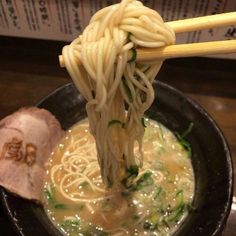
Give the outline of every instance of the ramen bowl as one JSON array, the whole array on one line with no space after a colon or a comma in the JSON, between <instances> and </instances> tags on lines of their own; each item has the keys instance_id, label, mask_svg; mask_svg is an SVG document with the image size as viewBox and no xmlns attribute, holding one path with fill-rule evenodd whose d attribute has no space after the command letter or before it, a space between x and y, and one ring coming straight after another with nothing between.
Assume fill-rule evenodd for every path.
<instances>
[{"instance_id":1,"label":"ramen bowl","mask_svg":"<svg viewBox=\"0 0 236 236\"><path fill-rule=\"evenodd\" d=\"M202 235L206 236L215 235L221 235L231 208L232 198L233 179L232 162L228 146L222 133L212 118L196 103L174 88L160 82L154 82L155 98L154 102L149 110L147 111L146 116L161 123L172 131L184 132L191 122L195 125L187 139L191 143L192 151L192 155L191 159L194 171L195 179L195 195L193 201L193 206L194 210L190 212L174 236L186 235L197 236ZM27 236L38 235L63 235L55 227L48 218L42 206L36 204L16 197L1 189L1 198L7 213L16 231L21 235ZM68 84L53 92L41 101L38 106L46 109L52 112L57 118L65 130L69 128L77 122L86 117L85 106L85 101L72 84Z\"/></svg>"}]
</instances>

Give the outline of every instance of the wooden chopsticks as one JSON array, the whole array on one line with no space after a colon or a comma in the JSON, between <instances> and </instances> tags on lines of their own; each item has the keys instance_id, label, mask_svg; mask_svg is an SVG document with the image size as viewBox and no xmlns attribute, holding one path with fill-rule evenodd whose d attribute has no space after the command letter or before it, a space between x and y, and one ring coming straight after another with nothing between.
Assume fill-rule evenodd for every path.
<instances>
[{"instance_id":1,"label":"wooden chopsticks","mask_svg":"<svg viewBox=\"0 0 236 236\"><path fill-rule=\"evenodd\" d=\"M199 56L209 55L222 54L236 53L236 40L226 40L222 41L217 41L209 42L197 43L185 44L173 45L157 48L141 48L137 50L137 61L141 62L150 61L160 60L174 58L188 57Z\"/></svg>"},{"instance_id":2,"label":"wooden chopsticks","mask_svg":"<svg viewBox=\"0 0 236 236\"><path fill-rule=\"evenodd\" d=\"M137 49L137 61L152 61L173 58L199 56L218 54L236 53L236 40L225 40L223 41L217 41L197 43L184 44L174 45L167 46L159 48L141 48ZM231 12L229 13L225 13L208 16L187 19L174 21L165 23L173 29L176 34L186 32L206 29L219 27L231 25L236 25L236 12Z\"/></svg>"},{"instance_id":3,"label":"wooden chopsticks","mask_svg":"<svg viewBox=\"0 0 236 236\"><path fill-rule=\"evenodd\" d=\"M236 12L230 12L228 13L224 13L206 16L193 18L186 19L182 20L179 20L168 22L165 23L170 26L174 31L176 34L179 33L194 31L212 28L227 26L236 24Z\"/></svg>"},{"instance_id":4,"label":"wooden chopsticks","mask_svg":"<svg viewBox=\"0 0 236 236\"><path fill-rule=\"evenodd\" d=\"M171 45L158 48L137 48L137 56L136 60L139 62L145 61L144 62L150 61L161 60L171 58L188 57L210 55L236 53L236 40L226 40L222 41L216 41L197 43L183 44L175 45ZM232 12L228 13L225 13L208 16L199 17L169 22L165 22L173 29L176 34L179 33L187 32L206 29L219 27L232 25L236 25L236 12ZM63 56L60 54L59 59L61 67L64 67L64 63Z\"/></svg>"}]
</instances>

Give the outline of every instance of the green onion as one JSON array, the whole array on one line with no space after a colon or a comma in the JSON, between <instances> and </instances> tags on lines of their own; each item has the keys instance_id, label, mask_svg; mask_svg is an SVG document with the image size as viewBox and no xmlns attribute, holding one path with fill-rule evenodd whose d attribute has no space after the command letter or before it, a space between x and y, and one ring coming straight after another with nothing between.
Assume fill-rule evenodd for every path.
<instances>
[{"instance_id":1,"label":"green onion","mask_svg":"<svg viewBox=\"0 0 236 236\"><path fill-rule=\"evenodd\" d=\"M100 229L96 229L95 227L89 227L89 229L80 233L79 235L74 235L77 236L107 236L110 235L106 232Z\"/></svg>"},{"instance_id":2,"label":"green onion","mask_svg":"<svg viewBox=\"0 0 236 236\"><path fill-rule=\"evenodd\" d=\"M52 193L47 189L46 188L44 192L49 203L50 202L54 202L54 199Z\"/></svg>"},{"instance_id":3,"label":"green onion","mask_svg":"<svg viewBox=\"0 0 236 236\"><path fill-rule=\"evenodd\" d=\"M131 48L133 49L130 49L130 51L132 54L132 55L129 61L127 62L134 62L136 60L137 56L137 52L135 48Z\"/></svg>"},{"instance_id":4,"label":"green onion","mask_svg":"<svg viewBox=\"0 0 236 236\"><path fill-rule=\"evenodd\" d=\"M172 222L178 222L185 211L185 204L181 204L178 208L174 210L166 217L165 216L165 221L169 223Z\"/></svg>"},{"instance_id":5,"label":"green onion","mask_svg":"<svg viewBox=\"0 0 236 236\"><path fill-rule=\"evenodd\" d=\"M183 191L184 190L179 190L178 192L177 190L176 197L176 205L174 209L180 208L178 207L182 205L183 205L184 200Z\"/></svg>"},{"instance_id":6,"label":"green onion","mask_svg":"<svg viewBox=\"0 0 236 236\"><path fill-rule=\"evenodd\" d=\"M195 212L198 210L191 204L186 204L186 209L187 207L188 212Z\"/></svg>"},{"instance_id":7,"label":"green onion","mask_svg":"<svg viewBox=\"0 0 236 236\"><path fill-rule=\"evenodd\" d=\"M131 38L132 34L131 32L128 32L127 36L127 40L130 41L130 36Z\"/></svg>"},{"instance_id":8,"label":"green onion","mask_svg":"<svg viewBox=\"0 0 236 236\"><path fill-rule=\"evenodd\" d=\"M147 220L146 220L143 225L143 227L146 231L147 230L153 231L157 229L157 224L155 224Z\"/></svg>"},{"instance_id":9,"label":"green onion","mask_svg":"<svg viewBox=\"0 0 236 236\"><path fill-rule=\"evenodd\" d=\"M110 127L112 125L117 124L121 125L122 129L123 128L125 127L125 123L120 121L121 120L117 120L115 119L108 122L108 127Z\"/></svg>"},{"instance_id":10,"label":"green onion","mask_svg":"<svg viewBox=\"0 0 236 236\"><path fill-rule=\"evenodd\" d=\"M55 209L67 209L67 206L65 204L59 203L55 203L54 206Z\"/></svg>"},{"instance_id":11,"label":"green onion","mask_svg":"<svg viewBox=\"0 0 236 236\"><path fill-rule=\"evenodd\" d=\"M178 222L182 216L183 216L184 212L189 211L191 205L187 204L184 203L184 201L183 190L178 190L176 194L176 203L175 207L173 207L170 211L169 209L169 213L164 219L167 223Z\"/></svg>"},{"instance_id":12,"label":"green onion","mask_svg":"<svg viewBox=\"0 0 236 236\"><path fill-rule=\"evenodd\" d=\"M63 224L62 222L62 226L67 226L76 227L80 226L80 221L77 219L67 219L69 220L65 220Z\"/></svg>"},{"instance_id":13,"label":"green onion","mask_svg":"<svg viewBox=\"0 0 236 236\"><path fill-rule=\"evenodd\" d=\"M129 174L129 176L136 176L134 177L138 176L139 171L139 167L136 165L131 165L127 170L127 171Z\"/></svg>"},{"instance_id":14,"label":"green onion","mask_svg":"<svg viewBox=\"0 0 236 236\"><path fill-rule=\"evenodd\" d=\"M195 123L191 122L190 123L186 131L181 135L183 139L185 137L192 131L194 124Z\"/></svg>"},{"instance_id":15,"label":"green onion","mask_svg":"<svg viewBox=\"0 0 236 236\"><path fill-rule=\"evenodd\" d=\"M145 120L142 116L141 121L141 122L144 128L146 128L147 127L145 123Z\"/></svg>"},{"instance_id":16,"label":"green onion","mask_svg":"<svg viewBox=\"0 0 236 236\"><path fill-rule=\"evenodd\" d=\"M58 209L66 209L67 207L66 205L61 203L57 202L55 195L54 189L55 187L51 184L49 185L45 188L44 193L48 202L48 204L50 204L53 208Z\"/></svg>"},{"instance_id":17,"label":"green onion","mask_svg":"<svg viewBox=\"0 0 236 236\"><path fill-rule=\"evenodd\" d=\"M188 152L188 156L191 157L192 155L192 149L190 143L186 140L177 132L175 132L176 137L182 147Z\"/></svg>"},{"instance_id":18,"label":"green onion","mask_svg":"<svg viewBox=\"0 0 236 236\"><path fill-rule=\"evenodd\" d=\"M124 89L125 92L127 96L130 103L134 102L133 101L133 99L131 91L126 82L126 81L125 77L122 77L122 81Z\"/></svg>"},{"instance_id":19,"label":"green onion","mask_svg":"<svg viewBox=\"0 0 236 236\"><path fill-rule=\"evenodd\" d=\"M168 222L164 219L163 218L162 223L168 228L170 228L170 226Z\"/></svg>"},{"instance_id":20,"label":"green onion","mask_svg":"<svg viewBox=\"0 0 236 236\"><path fill-rule=\"evenodd\" d=\"M54 187L51 183L50 185L48 184L46 188L45 187L44 191L46 198L47 199L49 204L54 205L56 202L55 198L54 194L55 195L54 191Z\"/></svg>"},{"instance_id":21,"label":"green onion","mask_svg":"<svg viewBox=\"0 0 236 236\"><path fill-rule=\"evenodd\" d=\"M137 191L145 187L152 185L154 182L151 176L153 174L149 171L147 171L138 179L136 183L133 183L133 180L134 176L131 176L131 175L123 179L121 182L127 189L128 190L122 191L121 195L125 197L129 196L129 194L135 191Z\"/></svg>"},{"instance_id":22,"label":"green onion","mask_svg":"<svg viewBox=\"0 0 236 236\"><path fill-rule=\"evenodd\" d=\"M184 138L192 131L194 124L195 123L191 122L188 127L186 131L184 131L184 133L182 135L177 132L175 132L176 137L178 140L181 146L188 152L188 156L191 157L192 155L192 149L190 143Z\"/></svg>"},{"instance_id":23,"label":"green onion","mask_svg":"<svg viewBox=\"0 0 236 236\"><path fill-rule=\"evenodd\" d=\"M166 205L166 194L165 190L161 187L159 187L155 186L153 191L152 194L152 198L154 202L154 206L157 208L157 212L162 215L165 214L167 206Z\"/></svg>"},{"instance_id":24,"label":"green onion","mask_svg":"<svg viewBox=\"0 0 236 236\"><path fill-rule=\"evenodd\" d=\"M151 176L153 174L149 171L146 172L138 179L137 184L137 188L140 189L140 188L152 185L154 181L153 180Z\"/></svg>"},{"instance_id":25,"label":"green onion","mask_svg":"<svg viewBox=\"0 0 236 236\"><path fill-rule=\"evenodd\" d=\"M127 172L127 176L126 177L122 179L121 183L127 188L129 188L133 186L133 182L134 178L138 176L139 171L139 167L136 165L132 165L125 171Z\"/></svg>"},{"instance_id":26,"label":"green onion","mask_svg":"<svg viewBox=\"0 0 236 236\"><path fill-rule=\"evenodd\" d=\"M165 192L162 187L157 187L155 190L154 196L153 199L156 200L157 198L164 197L166 193Z\"/></svg>"},{"instance_id":27,"label":"green onion","mask_svg":"<svg viewBox=\"0 0 236 236\"><path fill-rule=\"evenodd\" d=\"M160 138L163 143L164 141L164 135L162 127L160 124L158 124L159 128L159 132L158 133Z\"/></svg>"},{"instance_id":28,"label":"green onion","mask_svg":"<svg viewBox=\"0 0 236 236\"><path fill-rule=\"evenodd\" d=\"M78 235L80 232L80 220L76 219L67 219L69 220L65 220L61 225L61 226L63 229L64 230L71 235Z\"/></svg>"}]
</instances>

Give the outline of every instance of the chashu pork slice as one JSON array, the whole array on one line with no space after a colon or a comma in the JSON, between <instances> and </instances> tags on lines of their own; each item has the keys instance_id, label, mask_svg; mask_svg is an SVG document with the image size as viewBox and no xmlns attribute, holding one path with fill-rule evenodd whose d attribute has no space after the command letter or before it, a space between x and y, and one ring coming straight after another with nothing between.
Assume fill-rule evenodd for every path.
<instances>
[{"instance_id":1,"label":"chashu pork slice","mask_svg":"<svg viewBox=\"0 0 236 236\"><path fill-rule=\"evenodd\" d=\"M60 140L63 137L64 133L59 123L53 115L48 111L44 109L40 109L35 107L23 108L0 121L0 185L7 189L9 191L29 200L42 201L42 195L44 180L46 174L45 165L54 147Z\"/></svg>"}]
</instances>

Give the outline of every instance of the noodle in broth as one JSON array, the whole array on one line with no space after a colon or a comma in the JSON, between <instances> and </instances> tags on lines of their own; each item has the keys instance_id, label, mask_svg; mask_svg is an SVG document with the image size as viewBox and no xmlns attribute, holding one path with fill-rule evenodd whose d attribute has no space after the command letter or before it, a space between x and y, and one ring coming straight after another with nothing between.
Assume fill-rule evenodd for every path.
<instances>
[{"instance_id":1,"label":"noodle in broth","mask_svg":"<svg viewBox=\"0 0 236 236\"><path fill-rule=\"evenodd\" d=\"M88 120L84 120L73 127L68 131L66 136L54 151L49 163L47 177L45 185L45 192L47 200L46 208L49 216L58 227L69 236L81 235L169 235L173 233L183 221L187 214L192 201L194 190L194 176L188 152L184 149L176 138L170 131L160 124L154 121L146 119L146 128L143 142L144 164L140 170L138 176L134 175L134 180L130 183L126 182L127 186L120 191L115 188L109 188L107 189L101 178L99 166L96 156L96 147L94 139L89 130ZM135 174L135 169L130 169L130 175ZM135 146L135 154L138 154L138 146Z\"/></svg>"},{"instance_id":2,"label":"noodle in broth","mask_svg":"<svg viewBox=\"0 0 236 236\"><path fill-rule=\"evenodd\" d=\"M183 147L175 136L164 126L154 121L144 118L144 113L151 105L154 99L154 94L152 83L161 67L162 61L139 63L135 61L137 48L142 47L154 48L174 44L175 40L174 32L163 21L159 14L153 10L144 6L140 1L130 0L124 0L118 4L112 5L99 11L92 17L90 22L81 35L70 44L63 48L61 59L79 91L86 100L86 108L88 119L81 121L69 130L66 136L54 151L48 164L47 177L45 184L45 207L49 217L61 231L70 236L90 236L153 235L171 235L179 226L186 216L191 206L194 190L194 176L188 151Z\"/></svg>"},{"instance_id":3,"label":"noodle in broth","mask_svg":"<svg viewBox=\"0 0 236 236\"><path fill-rule=\"evenodd\" d=\"M139 47L159 47L175 43L175 36L173 31L169 26L165 24L159 14L155 11L144 6L140 1L128 0L124 0L119 4L112 5L97 12L91 19L89 24L80 36L74 40L71 44L64 47L62 53L63 62L67 70L81 94L87 100L86 109L88 115L90 130L96 141L97 154L103 180L107 186L119 183L115 180L123 178L124 170L133 165L142 166L142 141L144 130L142 123L144 112L149 108L153 101L154 97L154 93L152 83L161 67L163 61L158 61L150 63L137 63L135 60L135 49ZM134 155L134 146L136 141L139 146L140 159ZM118 121L121 125L120 127L109 125ZM130 51L132 55L131 60L129 56Z\"/></svg>"}]
</instances>

